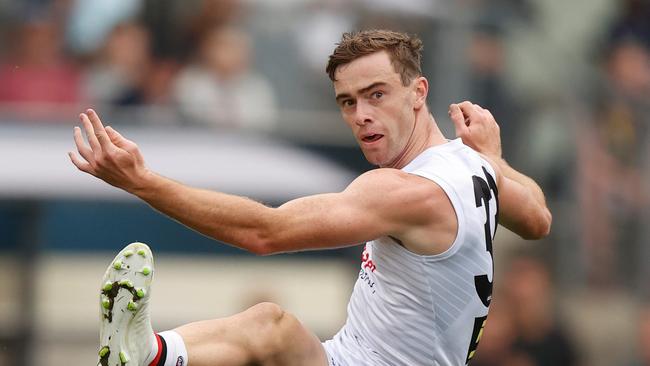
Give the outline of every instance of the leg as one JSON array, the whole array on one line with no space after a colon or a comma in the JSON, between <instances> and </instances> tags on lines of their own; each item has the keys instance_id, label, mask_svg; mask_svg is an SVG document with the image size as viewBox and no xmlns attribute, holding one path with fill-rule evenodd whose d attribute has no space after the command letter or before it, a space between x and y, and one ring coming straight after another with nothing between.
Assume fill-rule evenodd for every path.
<instances>
[{"instance_id":1,"label":"leg","mask_svg":"<svg viewBox=\"0 0 650 366\"><path fill-rule=\"evenodd\" d=\"M287 366L328 366L326 355L320 341L293 316L283 311L279 306L269 303L263 303L252 307L246 311L228 318L197 322L180 327L174 330L183 339L174 344L183 344L187 351L190 366L234 366L238 365ZM152 362L158 364L168 364L162 357L164 346L159 349L157 339L152 330L149 315L149 289L154 273L153 257L149 248L144 243L132 243L122 250L111 263L105 273L100 291L101 326L100 335L99 366L149 366ZM164 357L173 359L171 354Z\"/></svg>"},{"instance_id":2,"label":"leg","mask_svg":"<svg viewBox=\"0 0 650 366\"><path fill-rule=\"evenodd\" d=\"M318 338L309 331L292 315L283 311L279 306L271 303L260 303L243 312L228 318L196 322L179 327L175 331L181 335L186 345L191 366L221 366L254 365L272 366L276 365L327 366L326 354Z\"/></svg>"}]
</instances>

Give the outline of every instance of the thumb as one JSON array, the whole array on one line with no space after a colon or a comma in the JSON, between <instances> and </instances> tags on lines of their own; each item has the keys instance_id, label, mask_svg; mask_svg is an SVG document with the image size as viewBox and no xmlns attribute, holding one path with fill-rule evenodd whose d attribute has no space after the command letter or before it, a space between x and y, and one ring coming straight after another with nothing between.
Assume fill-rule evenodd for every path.
<instances>
[{"instance_id":1,"label":"thumb","mask_svg":"<svg viewBox=\"0 0 650 366\"><path fill-rule=\"evenodd\" d=\"M140 164L144 164L144 159L141 154L136 143L123 137L122 135L111 127L107 126L105 129L109 137L114 144L119 148L124 150L128 153L135 157L136 161Z\"/></svg>"},{"instance_id":2,"label":"thumb","mask_svg":"<svg viewBox=\"0 0 650 366\"><path fill-rule=\"evenodd\" d=\"M118 132L108 125L105 129L110 139L116 146L125 150L129 151L136 147L135 143L125 138Z\"/></svg>"},{"instance_id":3,"label":"thumb","mask_svg":"<svg viewBox=\"0 0 650 366\"><path fill-rule=\"evenodd\" d=\"M457 104L451 104L449 108L449 115L451 119L454 124L456 132L456 136L459 137L466 135L469 131L468 127L465 123L465 118L460 108Z\"/></svg>"},{"instance_id":4,"label":"thumb","mask_svg":"<svg viewBox=\"0 0 650 366\"><path fill-rule=\"evenodd\" d=\"M112 142L115 142L119 140L119 137L122 137L119 133L110 126L106 126L105 129L107 132Z\"/></svg>"}]
</instances>

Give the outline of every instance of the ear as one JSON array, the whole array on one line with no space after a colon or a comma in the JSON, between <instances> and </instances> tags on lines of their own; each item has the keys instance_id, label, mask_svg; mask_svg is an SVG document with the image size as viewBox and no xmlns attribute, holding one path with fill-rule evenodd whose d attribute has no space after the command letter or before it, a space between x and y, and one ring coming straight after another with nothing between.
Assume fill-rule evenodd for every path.
<instances>
[{"instance_id":1,"label":"ear","mask_svg":"<svg viewBox=\"0 0 650 366\"><path fill-rule=\"evenodd\" d=\"M413 89L415 96L414 109L417 110L421 109L426 103L426 98L428 94L428 89L429 87L428 80L424 77L421 76L414 79L413 84Z\"/></svg>"}]
</instances>

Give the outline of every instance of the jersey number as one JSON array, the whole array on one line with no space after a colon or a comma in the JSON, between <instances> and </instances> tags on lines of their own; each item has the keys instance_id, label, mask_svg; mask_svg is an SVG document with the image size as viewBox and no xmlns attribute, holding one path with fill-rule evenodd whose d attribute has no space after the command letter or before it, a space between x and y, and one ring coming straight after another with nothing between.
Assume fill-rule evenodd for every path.
<instances>
[{"instance_id":1,"label":"jersey number","mask_svg":"<svg viewBox=\"0 0 650 366\"><path fill-rule=\"evenodd\" d=\"M483 171L487 181L481 177L477 176L472 176L474 189L476 207L484 207L486 215L486 221L484 225L484 229L486 249L490 255L493 264L493 249L492 245L493 231L490 222L491 215L489 202L493 198L496 202L496 211L493 213L494 217L495 228L498 223L498 192L495 180L483 166ZM486 274L474 276L474 281L477 294L484 306L489 307L492 295L493 284ZM472 336L467 356L466 363L473 358L485 325L486 317L480 317L475 319Z\"/></svg>"}]
</instances>

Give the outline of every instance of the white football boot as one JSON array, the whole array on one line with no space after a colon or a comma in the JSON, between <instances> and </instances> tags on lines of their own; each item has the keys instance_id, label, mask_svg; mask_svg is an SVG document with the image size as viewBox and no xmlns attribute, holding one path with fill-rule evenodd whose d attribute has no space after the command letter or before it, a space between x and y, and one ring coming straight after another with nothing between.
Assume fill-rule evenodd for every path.
<instances>
[{"instance_id":1,"label":"white football boot","mask_svg":"<svg viewBox=\"0 0 650 366\"><path fill-rule=\"evenodd\" d=\"M104 275L100 291L100 341L98 366L144 366L156 340L151 325L149 311L150 286L154 275L154 265L153 258L150 248L144 243L135 242L127 246L116 256L107 269Z\"/></svg>"}]
</instances>

